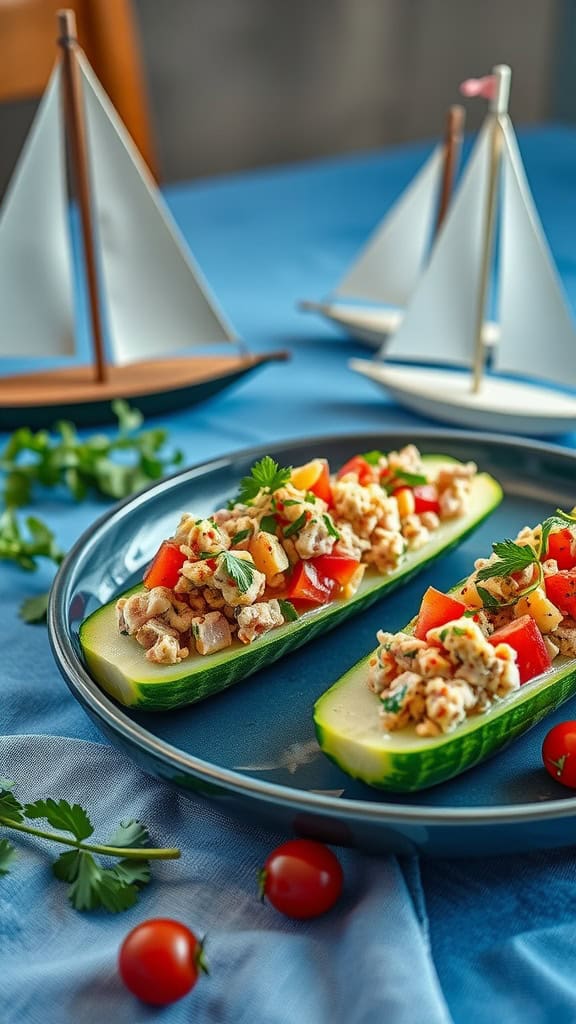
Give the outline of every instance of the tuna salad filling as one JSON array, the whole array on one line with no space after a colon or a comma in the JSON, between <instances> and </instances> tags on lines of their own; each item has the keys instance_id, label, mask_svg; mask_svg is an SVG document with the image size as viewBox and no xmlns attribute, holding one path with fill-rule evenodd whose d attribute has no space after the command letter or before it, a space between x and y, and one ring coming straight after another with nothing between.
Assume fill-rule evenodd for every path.
<instances>
[{"instance_id":1,"label":"tuna salad filling","mask_svg":"<svg viewBox=\"0 0 576 1024\"><path fill-rule=\"evenodd\" d=\"M467 513L476 464L449 463L437 465L432 473L424 464L416 446L408 445L398 452L371 452L354 457L333 476L325 459L316 459L300 467L281 468L268 456L256 463L232 502L205 519L184 513L173 536L164 541L144 577L144 590L117 600L118 629L141 645L149 662L173 665L192 655L208 655L230 646L235 640L247 645L308 609L354 595L367 571L385 576L400 566L408 551L423 547L443 521L456 519Z\"/></svg>"},{"instance_id":2,"label":"tuna salad filling","mask_svg":"<svg viewBox=\"0 0 576 1024\"><path fill-rule=\"evenodd\" d=\"M477 559L473 572L455 592L444 594L431 587L426 591L412 632L377 632L379 646L370 661L368 685L379 698L379 714L382 727L387 733L411 725L419 736L435 736L452 731L468 717L484 712L528 681L548 671L558 655L576 658L576 508L570 514L559 511L536 527L524 527L515 539L494 544L491 557Z\"/></svg>"}]
</instances>

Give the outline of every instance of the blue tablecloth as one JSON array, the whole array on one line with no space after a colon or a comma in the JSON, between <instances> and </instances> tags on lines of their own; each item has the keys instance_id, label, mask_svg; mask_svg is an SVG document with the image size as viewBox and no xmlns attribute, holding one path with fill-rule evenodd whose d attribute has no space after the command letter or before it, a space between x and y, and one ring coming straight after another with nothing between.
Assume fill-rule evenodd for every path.
<instances>
[{"instance_id":1,"label":"blue tablecloth","mask_svg":"<svg viewBox=\"0 0 576 1024\"><path fill-rule=\"evenodd\" d=\"M65 886L52 880L41 840L19 841L20 857L11 874L0 880L0 1023L7 1024L89 1022L202 1021L266 1024L349 1022L513 1024L576 1020L576 988L572 963L576 944L575 883L572 849L474 863L385 859L342 850L347 887L341 904L328 917L304 924L290 923L254 899L254 870L280 838L233 822L208 803L184 800L140 772L104 742L60 679L52 661L45 629L23 625L16 613L21 599L47 588L52 574L47 566L32 576L0 563L0 774L15 778L24 800L52 794L88 803L98 824L138 815L153 827L155 839L182 847L182 861L157 865L155 879L134 909L120 916L75 913L66 903ZM291 363L270 365L236 389L202 406L166 418L172 443L184 450L187 464L252 444L330 433L430 425L390 403L369 382L346 369L347 357L366 352L328 327L295 311L296 300L326 294L384 210L417 169L429 147L414 147L235 176L167 189L168 202L230 319L254 351L289 347ZM208 936L207 952L212 971L191 996L162 1013L139 1005L121 986L115 970L116 952L124 934L139 921L155 915L176 916ZM576 247L573 231L576 190L576 131L549 127L521 134L521 146L536 200L565 285L576 305ZM66 548L105 506L95 499L78 505L47 493L36 506ZM576 448L576 434L558 440Z\"/></svg>"}]
</instances>

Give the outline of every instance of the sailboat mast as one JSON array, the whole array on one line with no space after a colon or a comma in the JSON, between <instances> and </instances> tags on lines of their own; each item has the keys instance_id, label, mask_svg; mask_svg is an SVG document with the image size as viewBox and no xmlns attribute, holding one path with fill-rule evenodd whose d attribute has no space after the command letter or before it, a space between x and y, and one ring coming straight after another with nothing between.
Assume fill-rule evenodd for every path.
<instances>
[{"instance_id":1,"label":"sailboat mast","mask_svg":"<svg viewBox=\"0 0 576 1024\"><path fill-rule=\"evenodd\" d=\"M496 212L498 183L502 145L501 118L507 115L511 72L507 65L498 65L493 69L494 83L494 91L490 103L490 113L492 121L488 173L488 188L484 220L482 247L482 255L476 317L472 393L478 393L481 386L486 360L483 333L494 244L494 231Z\"/></svg>"},{"instance_id":2,"label":"sailboat mast","mask_svg":"<svg viewBox=\"0 0 576 1024\"><path fill-rule=\"evenodd\" d=\"M444 219L448 209L451 197L454 177L460 154L465 116L464 108L459 105L453 105L449 109L446 121L443 160L443 170L440 197L434 235L436 235Z\"/></svg>"},{"instance_id":3,"label":"sailboat mast","mask_svg":"<svg viewBox=\"0 0 576 1024\"><path fill-rule=\"evenodd\" d=\"M108 376L105 353L98 272L96 257L95 236L92 210L86 127L80 73L77 56L76 20L74 10L58 10L59 43L63 52L63 68L65 87L65 122L70 151L70 159L80 212L85 269L88 292L91 327L95 361L95 373L97 381L104 382Z\"/></svg>"}]
</instances>

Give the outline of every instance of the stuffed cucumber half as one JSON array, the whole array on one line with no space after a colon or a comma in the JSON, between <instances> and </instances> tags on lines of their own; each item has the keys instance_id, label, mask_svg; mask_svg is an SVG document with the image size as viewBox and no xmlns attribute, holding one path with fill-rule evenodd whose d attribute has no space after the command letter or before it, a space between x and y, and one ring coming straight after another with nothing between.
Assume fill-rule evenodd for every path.
<instances>
[{"instance_id":1,"label":"stuffed cucumber half","mask_svg":"<svg viewBox=\"0 0 576 1024\"><path fill-rule=\"evenodd\" d=\"M498 483L471 463L463 464L446 456L422 455L412 444L397 452L372 451L354 457L332 474L326 460L319 457L302 466L281 468L268 456L256 463L226 507L210 515L183 514L172 537L165 539L144 575L143 583L91 614L80 627L80 641L91 675L110 694L125 705L166 710L201 700L239 681L355 613L413 575L476 528L500 502L502 493Z\"/></svg>"},{"instance_id":2,"label":"stuffed cucumber half","mask_svg":"<svg viewBox=\"0 0 576 1024\"><path fill-rule=\"evenodd\" d=\"M491 557L478 559L471 575L446 595L430 587L424 595L418 615L403 631L393 634L382 630L377 633L378 647L339 680L315 702L314 719L320 748L347 773L373 786L392 791L416 791L450 779L502 749L576 692L576 516L560 511L535 527L524 527L515 539L494 544Z\"/></svg>"}]
</instances>

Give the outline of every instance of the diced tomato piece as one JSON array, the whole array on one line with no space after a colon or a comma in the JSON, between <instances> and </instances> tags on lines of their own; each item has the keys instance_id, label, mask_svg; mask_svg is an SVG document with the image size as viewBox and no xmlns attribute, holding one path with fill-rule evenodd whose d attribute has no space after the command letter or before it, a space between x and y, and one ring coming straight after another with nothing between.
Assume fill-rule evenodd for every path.
<instances>
[{"instance_id":1,"label":"diced tomato piece","mask_svg":"<svg viewBox=\"0 0 576 1024\"><path fill-rule=\"evenodd\" d=\"M309 560L308 564L312 565L321 575L329 578L338 582L341 586L345 586L353 576L359 565L359 561L348 556L333 553L328 555L318 556Z\"/></svg>"},{"instance_id":2,"label":"diced tomato piece","mask_svg":"<svg viewBox=\"0 0 576 1024\"><path fill-rule=\"evenodd\" d=\"M440 510L437 487L433 484L423 484L412 487L415 501L415 513L420 514L424 512L430 511L438 514Z\"/></svg>"},{"instance_id":3,"label":"diced tomato piece","mask_svg":"<svg viewBox=\"0 0 576 1024\"><path fill-rule=\"evenodd\" d=\"M568 527L549 534L545 558L555 559L558 565L559 570L567 570L576 567L576 541L572 532Z\"/></svg>"},{"instance_id":4,"label":"diced tomato piece","mask_svg":"<svg viewBox=\"0 0 576 1024\"><path fill-rule=\"evenodd\" d=\"M178 581L179 577L179 571L187 558L175 544L164 540L144 576L144 585L149 589L160 586L173 589Z\"/></svg>"},{"instance_id":5,"label":"diced tomato piece","mask_svg":"<svg viewBox=\"0 0 576 1024\"><path fill-rule=\"evenodd\" d=\"M325 501L330 507L333 503L330 482L330 474L328 462L325 461L322 471L314 484L310 487L310 491L319 498Z\"/></svg>"},{"instance_id":6,"label":"diced tomato piece","mask_svg":"<svg viewBox=\"0 0 576 1024\"><path fill-rule=\"evenodd\" d=\"M310 604L321 605L329 602L335 594L339 588L339 584L335 580L321 574L310 561L299 561L293 569L288 582L287 599L294 601L302 601Z\"/></svg>"},{"instance_id":7,"label":"diced tomato piece","mask_svg":"<svg viewBox=\"0 0 576 1024\"><path fill-rule=\"evenodd\" d=\"M448 622L461 617L466 610L466 606L461 602L439 591L433 587L429 587L423 597L414 632L414 636L421 640L425 640L427 632L431 629L441 626Z\"/></svg>"},{"instance_id":8,"label":"diced tomato piece","mask_svg":"<svg viewBox=\"0 0 576 1024\"><path fill-rule=\"evenodd\" d=\"M545 578L545 587L547 596L557 608L565 614L575 618L576 616L576 569L564 570L554 575Z\"/></svg>"},{"instance_id":9,"label":"diced tomato piece","mask_svg":"<svg viewBox=\"0 0 576 1024\"><path fill-rule=\"evenodd\" d=\"M528 615L524 615L501 627L488 637L489 643L496 647L499 643L505 643L512 647L517 653L517 662L521 684L541 674L551 667L551 660L545 645L543 637L535 621Z\"/></svg>"},{"instance_id":10,"label":"diced tomato piece","mask_svg":"<svg viewBox=\"0 0 576 1024\"><path fill-rule=\"evenodd\" d=\"M375 480L375 475L373 467L361 456L354 456L340 468L337 474L337 479L341 479L345 475L349 473L357 473L359 484L365 486Z\"/></svg>"}]
</instances>

